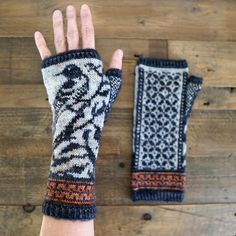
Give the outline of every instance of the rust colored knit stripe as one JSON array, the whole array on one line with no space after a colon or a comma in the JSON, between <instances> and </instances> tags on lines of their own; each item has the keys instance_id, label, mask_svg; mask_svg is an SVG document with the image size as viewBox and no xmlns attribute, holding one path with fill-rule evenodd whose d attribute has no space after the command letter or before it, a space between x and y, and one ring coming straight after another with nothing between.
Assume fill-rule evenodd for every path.
<instances>
[{"instance_id":1,"label":"rust colored knit stripe","mask_svg":"<svg viewBox=\"0 0 236 236\"><path fill-rule=\"evenodd\" d=\"M133 190L142 189L167 189L180 190L184 190L185 182L186 178L184 173L176 172L136 172L132 173L132 188Z\"/></svg>"},{"instance_id":2,"label":"rust colored knit stripe","mask_svg":"<svg viewBox=\"0 0 236 236\"><path fill-rule=\"evenodd\" d=\"M46 199L58 202L70 203L75 204L95 204L95 187L93 182L75 182L63 180L49 179L47 186Z\"/></svg>"}]
</instances>

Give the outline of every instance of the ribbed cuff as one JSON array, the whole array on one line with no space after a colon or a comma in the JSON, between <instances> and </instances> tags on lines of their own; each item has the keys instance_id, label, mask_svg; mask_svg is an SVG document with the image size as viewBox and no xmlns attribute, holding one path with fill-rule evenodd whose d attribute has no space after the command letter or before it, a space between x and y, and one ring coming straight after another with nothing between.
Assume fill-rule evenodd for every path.
<instances>
[{"instance_id":1,"label":"ribbed cuff","mask_svg":"<svg viewBox=\"0 0 236 236\"><path fill-rule=\"evenodd\" d=\"M53 217L61 219L76 220L90 220L95 218L96 214L96 205L76 205L61 203L63 204L48 200L45 200L43 204L42 210L43 214Z\"/></svg>"},{"instance_id":2,"label":"ribbed cuff","mask_svg":"<svg viewBox=\"0 0 236 236\"><path fill-rule=\"evenodd\" d=\"M203 79L201 77L197 77L192 75L188 78L188 82L194 83L197 84L202 84Z\"/></svg>"},{"instance_id":3,"label":"ribbed cuff","mask_svg":"<svg viewBox=\"0 0 236 236\"><path fill-rule=\"evenodd\" d=\"M133 201L167 201L182 202L184 197L185 179L185 172L171 172L169 171L165 172L141 171L137 171L132 172L131 187L132 185L132 197Z\"/></svg>"},{"instance_id":4,"label":"ribbed cuff","mask_svg":"<svg viewBox=\"0 0 236 236\"><path fill-rule=\"evenodd\" d=\"M106 76L123 77L122 76L122 70L114 68L111 68L107 70L105 74L106 74Z\"/></svg>"},{"instance_id":5,"label":"ribbed cuff","mask_svg":"<svg viewBox=\"0 0 236 236\"><path fill-rule=\"evenodd\" d=\"M57 218L75 220L89 220L95 218L96 210L95 184L93 181L88 182L63 179L57 179L49 178L48 181L46 194L45 199L43 205L43 214Z\"/></svg>"},{"instance_id":6,"label":"ribbed cuff","mask_svg":"<svg viewBox=\"0 0 236 236\"><path fill-rule=\"evenodd\" d=\"M165 59L147 58L142 58L142 57L138 60L137 65L139 65L140 64L153 67L164 68L187 68L188 66L187 61L185 60L171 60Z\"/></svg>"},{"instance_id":7,"label":"ribbed cuff","mask_svg":"<svg viewBox=\"0 0 236 236\"><path fill-rule=\"evenodd\" d=\"M175 202L182 202L184 198L184 191L180 191L164 190L143 189L138 189L140 190L133 190L132 193L132 200L135 201L163 201L170 202L168 201Z\"/></svg>"},{"instance_id":8,"label":"ribbed cuff","mask_svg":"<svg viewBox=\"0 0 236 236\"><path fill-rule=\"evenodd\" d=\"M94 49L79 49L77 50L72 50L54 55L44 59L42 62L42 68L46 68L46 67L60 63L73 59L90 58L92 58L101 59L99 53Z\"/></svg>"}]
</instances>

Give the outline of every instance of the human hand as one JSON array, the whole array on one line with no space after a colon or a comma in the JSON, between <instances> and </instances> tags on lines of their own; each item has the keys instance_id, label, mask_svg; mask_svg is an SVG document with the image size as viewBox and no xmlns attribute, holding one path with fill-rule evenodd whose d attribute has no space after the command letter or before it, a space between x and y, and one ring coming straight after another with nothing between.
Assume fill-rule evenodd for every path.
<instances>
[{"instance_id":1,"label":"human hand","mask_svg":"<svg viewBox=\"0 0 236 236\"><path fill-rule=\"evenodd\" d=\"M65 52L69 50L79 49L79 32L77 24L76 14L76 10L74 6L69 5L66 10L67 26L67 36L65 37L63 25L63 16L61 10L55 10L52 17L53 25L54 38L54 42L56 53L60 53ZM83 49L90 48L95 49L95 35L91 12L88 6L84 4L81 7L80 16L81 14L81 21L82 47ZM42 60L46 58L51 56L52 54L48 48L44 37L41 33L37 31L34 35L36 45L40 54ZM122 65L123 51L118 48L113 54L109 64L109 68L114 68L121 69Z\"/></svg>"}]
</instances>

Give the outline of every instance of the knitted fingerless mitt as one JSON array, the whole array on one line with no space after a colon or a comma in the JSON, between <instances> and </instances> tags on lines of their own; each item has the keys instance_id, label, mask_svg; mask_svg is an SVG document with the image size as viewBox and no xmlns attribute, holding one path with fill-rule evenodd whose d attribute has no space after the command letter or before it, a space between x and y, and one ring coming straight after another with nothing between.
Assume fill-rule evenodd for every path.
<instances>
[{"instance_id":1,"label":"knitted fingerless mitt","mask_svg":"<svg viewBox=\"0 0 236 236\"><path fill-rule=\"evenodd\" d=\"M50 57L44 60L42 64L42 74L53 116L52 130L53 134L53 143L52 147L53 151L45 200L43 204L43 213L57 218L86 220L94 218L96 213L95 196L95 168L99 147L101 132L111 107L117 96L121 86L121 70L115 69L109 69L104 75L103 70L103 64L97 51L93 49L83 49L79 50L73 50Z\"/></svg>"},{"instance_id":2,"label":"knitted fingerless mitt","mask_svg":"<svg viewBox=\"0 0 236 236\"><path fill-rule=\"evenodd\" d=\"M188 119L195 99L201 88L202 79L193 76L189 77L188 72L188 66L186 60L164 60L141 58L136 67L134 116L133 125L133 153L132 176L132 197L134 201L140 200L173 201L181 202L184 197L186 157L186 135Z\"/></svg>"}]
</instances>

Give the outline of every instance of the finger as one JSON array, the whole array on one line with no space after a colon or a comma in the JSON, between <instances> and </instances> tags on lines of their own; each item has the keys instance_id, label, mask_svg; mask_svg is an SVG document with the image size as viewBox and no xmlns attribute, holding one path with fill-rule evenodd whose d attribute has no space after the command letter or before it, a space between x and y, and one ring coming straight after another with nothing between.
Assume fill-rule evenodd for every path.
<instances>
[{"instance_id":1,"label":"finger","mask_svg":"<svg viewBox=\"0 0 236 236\"><path fill-rule=\"evenodd\" d=\"M43 36L40 32L35 32L34 35L35 43L36 45L42 60L52 55L51 54L51 53L46 44L46 42Z\"/></svg>"},{"instance_id":2,"label":"finger","mask_svg":"<svg viewBox=\"0 0 236 236\"><path fill-rule=\"evenodd\" d=\"M82 38L82 42L83 48L95 48L95 42L94 29L92 20L92 16L89 7L85 4L83 4L81 8L81 26Z\"/></svg>"},{"instance_id":3,"label":"finger","mask_svg":"<svg viewBox=\"0 0 236 236\"><path fill-rule=\"evenodd\" d=\"M113 54L111 59L110 62L109 68L123 69L122 68L122 63L123 55L123 51L121 49L117 49Z\"/></svg>"},{"instance_id":4,"label":"finger","mask_svg":"<svg viewBox=\"0 0 236 236\"><path fill-rule=\"evenodd\" d=\"M79 34L77 25L76 14L76 10L74 6L70 5L67 8L66 12L67 18L67 38L68 48L69 50L78 49L79 41Z\"/></svg>"},{"instance_id":5,"label":"finger","mask_svg":"<svg viewBox=\"0 0 236 236\"><path fill-rule=\"evenodd\" d=\"M61 11L57 10L53 12L53 24L54 38L54 42L57 54L58 53L60 53L66 51L66 42L64 34L63 23L63 17Z\"/></svg>"}]
</instances>

